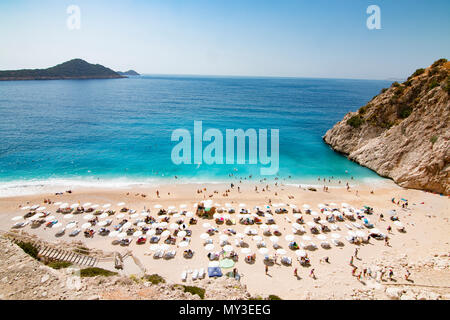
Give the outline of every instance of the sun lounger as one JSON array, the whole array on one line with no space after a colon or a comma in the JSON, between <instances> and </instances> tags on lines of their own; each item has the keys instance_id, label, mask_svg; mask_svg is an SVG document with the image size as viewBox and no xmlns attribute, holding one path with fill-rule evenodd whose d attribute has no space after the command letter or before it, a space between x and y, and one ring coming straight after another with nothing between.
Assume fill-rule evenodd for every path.
<instances>
[{"instance_id":1,"label":"sun lounger","mask_svg":"<svg viewBox=\"0 0 450 320\"><path fill-rule=\"evenodd\" d=\"M286 265L292 265L292 259L290 257L284 256L283 258L282 256L281 262Z\"/></svg>"},{"instance_id":2,"label":"sun lounger","mask_svg":"<svg viewBox=\"0 0 450 320\"><path fill-rule=\"evenodd\" d=\"M202 268L199 270L198 279L203 279L205 276L205 272L204 268Z\"/></svg>"},{"instance_id":3,"label":"sun lounger","mask_svg":"<svg viewBox=\"0 0 450 320\"><path fill-rule=\"evenodd\" d=\"M186 281L187 279L187 272L185 271L183 271L181 275L181 279L182 281Z\"/></svg>"},{"instance_id":4,"label":"sun lounger","mask_svg":"<svg viewBox=\"0 0 450 320\"><path fill-rule=\"evenodd\" d=\"M199 270L195 269L192 274L192 280L197 280L198 276L198 271Z\"/></svg>"},{"instance_id":5,"label":"sun lounger","mask_svg":"<svg viewBox=\"0 0 450 320\"><path fill-rule=\"evenodd\" d=\"M352 230L352 227L350 225L346 224L344 225L350 230Z\"/></svg>"},{"instance_id":6,"label":"sun lounger","mask_svg":"<svg viewBox=\"0 0 450 320\"><path fill-rule=\"evenodd\" d=\"M356 227L358 229L362 229L363 227L359 224L354 222L354 223L351 224Z\"/></svg>"}]
</instances>

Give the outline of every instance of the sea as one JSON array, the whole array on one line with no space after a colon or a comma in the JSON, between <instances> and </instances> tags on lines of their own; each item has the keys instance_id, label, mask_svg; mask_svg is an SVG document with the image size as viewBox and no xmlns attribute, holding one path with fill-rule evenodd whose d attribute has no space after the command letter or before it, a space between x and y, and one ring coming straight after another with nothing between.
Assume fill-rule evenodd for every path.
<instances>
[{"instance_id":1,"label":"sea","mask_svg":"<svg viewBox=\"0 0 450 320\"><path fill-rule=\"evenodd\" d=\"M264 179L268 181L281 180L294 184L313 183L321 184L318 179L349 180L376 183L385 180L372 171L349 160L344 156L333 151L322 139L323 135L349 111L356 111L384 88L390 85L389 81L335 79L197 76L146 75L122 79L92 80L12 81L0 81L0 196L34 193L44 188L81 187L85 186L122 187L145 184L154 185L165 183L218 183L234 181L238 179L253 181ZM250 139L246 140L245 164L226 163L226 130L268 130L269 154L271 150L271 129L278 129L278 172L273 175L261 175L261 168L269 166L260 162L250 164L248 158ZM203 133L209 129L216 129L223 133L223 164L194 163L194 121L201 121ZM177 128L191 134L191 163L175 164L171 152L180 141L172 141L172 135ZM204 150L210 142L204 141L200 150Z\"/></svg>"}]
</instances>

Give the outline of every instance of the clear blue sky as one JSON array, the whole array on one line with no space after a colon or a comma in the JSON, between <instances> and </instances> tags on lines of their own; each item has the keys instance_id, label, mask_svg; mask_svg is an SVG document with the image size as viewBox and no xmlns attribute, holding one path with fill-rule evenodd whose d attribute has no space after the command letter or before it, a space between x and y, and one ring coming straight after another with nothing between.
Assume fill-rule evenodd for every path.
<instances>
[{"instance_id":1,"label":"clear blue sky","mask_svg":"<svg viewBox=\"0 0 450 320\"><path fill-rule=\"evenodd\" d=\"M0 0L0 70L48 67L78 57L93 63L99 63L117 70L134 69L141 73L165 74L241 75L383 79L406 77L419 67L427 66L440 57L450 57L450 0L416 0L339 0L274 0L270 1L256 0L81 0ZM366 7L376 3L381 9L382 30L368 30L366 26ZM71 31L66 27L67 7L73 3L81 8L81 30Z\"/></svg>"}]
</instances>

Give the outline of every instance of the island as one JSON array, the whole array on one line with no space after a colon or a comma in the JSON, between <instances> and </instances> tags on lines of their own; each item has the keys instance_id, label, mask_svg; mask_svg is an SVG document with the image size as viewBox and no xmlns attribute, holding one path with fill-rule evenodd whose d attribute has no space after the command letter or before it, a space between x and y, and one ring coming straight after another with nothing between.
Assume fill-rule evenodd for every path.
<instances>
[{"instance_id":1,"label":"island","mask_svg":"<svg viewBox=\"0 0 450 320\"><path fill-rule=\"evenodd\" d=\"M110 69L99 64L91 64L81 59L74 59L46 69L26 69L18 70L0 71L0 81L31 80L55 80L78 79L113 79L126 78L126 76L120 74Z\"/></svg>"},{"instance_id":2,"label":"island","mask_svg":"<svg viewBox=\"0 0 450 320\"><path fill-rule=\"evenodd\" d=\"M129 70L125 72L117 71L117 73L123 76L140 76L140 74L133 70Z\"/></svg>"}]
</instances>

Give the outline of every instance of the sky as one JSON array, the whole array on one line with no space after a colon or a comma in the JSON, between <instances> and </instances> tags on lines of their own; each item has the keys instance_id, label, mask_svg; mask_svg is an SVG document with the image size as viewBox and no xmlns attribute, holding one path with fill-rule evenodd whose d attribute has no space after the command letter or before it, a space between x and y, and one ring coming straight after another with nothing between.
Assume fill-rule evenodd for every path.
<instances>
[{"instance_id":1,"label":"sky","mask_svg":"<svg viewBox=\"0 0 450 320\"><path fill-rule=\"evenodd\" d=\"M99 63L115 70L133 69L144 74L173 74L298 77L370 79L404 79L418 68L428 66L440 58L450 58L450 0L314 0L132 0L0 0L0 70L49 67L74 58L82 58L91 63ZM369 30L365 24L370 15L366 11L369 5L378 5L381 12L381 29ZM70 30L67 26L67 9L71 4L80 7L80 30Z\"/></svg>"}]
</instances>

